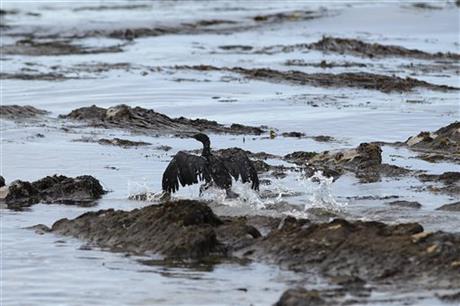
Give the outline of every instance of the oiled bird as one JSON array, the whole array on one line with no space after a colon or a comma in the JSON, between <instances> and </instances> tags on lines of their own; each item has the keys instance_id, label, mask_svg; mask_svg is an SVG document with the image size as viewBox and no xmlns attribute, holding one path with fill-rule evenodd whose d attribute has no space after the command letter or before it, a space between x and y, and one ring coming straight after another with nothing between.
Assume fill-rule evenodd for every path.
<instances>
[{"instance_id":1,"label":"oiled bird","mask_svg":"<svg viewBox=\"0 0 460 306\"><path fill-rule=\"evenodd\" d=\"M206 183L200 187L200 194L209 187L213 185L225 190L228 197L237 197L238 195L231 191L232 181L232 177L236 180L240 179L244 183L250 182L253 190L259 190L259 178L255 166L243 150L236 150L235 153L227 156L221 156L213 154L211 150L211 144L208 136L202 133L198 133L191 137L202 143L203 147L201 156L179 151L173 158L167 167L163 174L162 183L163 192L170 194L176 192L180 186L192 185L203 181Z\"/></svg>"}]
</instances>

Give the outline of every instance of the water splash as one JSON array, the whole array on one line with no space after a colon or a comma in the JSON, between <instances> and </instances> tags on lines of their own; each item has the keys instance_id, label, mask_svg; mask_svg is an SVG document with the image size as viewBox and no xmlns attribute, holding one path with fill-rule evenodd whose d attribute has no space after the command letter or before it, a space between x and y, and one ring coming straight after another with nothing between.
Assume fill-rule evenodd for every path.
<instances>
[{"instance_id":1,"label":"water splash","mask_svg":"<svg viewBox=\"0 0 460 306\"><path fill-rule=\"evenodd\" d=\"M186 198L212 202L233 207L246 208L249 210L276 210L277 213L288 215L298 218L306 218L310 215L308 211L312 208L319 208L322 210L336 213L342 212L347 203L341 203L336 200L333 195L331 186L333 182L333 178L324 176L322 171L316 171L313 176L307 178L304 173L299 172L295 172L295 183L288 187L285 180L272 180L270 187L264 187L273 195L269 197L260 197L264 191L263 186L260 194L253 190L250 183L245 184L240 181L233 181L232 190L240 196L233 199L228 198L225 190L212 186L207 189L200 196L198 185L181 189L178 194L171 195L171 200ZM153 192L146 180L140 182L132 181L128 181L128 190L130 195L130 199L154 202L160 202L170 199L162 192ZM296 209L294 204L286 202L286 197L297 197L306 193L306 199L302 199L302 204L305 203L303 208Z\"/></svg>"},{"instance_id":2,"label":"water splash","mask_svg":"<svg viewBox=\"0 0 460 306\"><path fill-rule=\"evenodd\" d=\"M128 180L128 198L132 200L135 200L151 202L161 202L161 197L165 194L162 192L151 192L152 189L148 182L146 178L144 178L143 181L139 182L138 181Z\"/></svg>"},{"instance_id":3,"label":"water splash","mask_svg":"<svg viewBox=\"0 0 460 306\"><path fill-rule=\"evenodd\" d=\"M333 182L333 177L328 177L324 175L322 171L316 171L313 176L306 179L302 177L300 180L301 184L305 186L310 196L306 204L305 205L304 210L307 210L311 208L320 208L328 211L335 212L342 212L347 205L347 203L342 203L337 201L333 195L331 186Z\"/></svg>"},{"instance_id":4,"label":"water splash","mask_svg":"<svg viewBox=\"0 0 460 306\"><path fill-rule=\"evenodd\" d=\"M243 183L239 181L233 181L232 186L232 191L238 194L239 196L238 198L232 199L227 198L226 191L222 189L215 187L210 187L201 195L201 199L209 200L226 205L234 207L245 207L256 210L265 208L265 204L257 192L252 189L250 183Z\"/></svg>"}]
</instances>

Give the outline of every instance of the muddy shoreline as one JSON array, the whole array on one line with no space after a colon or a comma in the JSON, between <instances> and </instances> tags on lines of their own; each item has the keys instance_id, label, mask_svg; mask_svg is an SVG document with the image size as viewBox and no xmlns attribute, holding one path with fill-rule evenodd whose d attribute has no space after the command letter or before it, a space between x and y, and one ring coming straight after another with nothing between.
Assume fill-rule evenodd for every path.
<instances>
[{"instance_id":1,"label":"muddy shoreline","mask_svg":"<svg viewBox=\"0 0 460 306\"><path fill-rule=\"evenodd\" d=\"M390 282L394 285L401 284L423 288L454 288L460 285L458 275L460 267L458 246L460 242L460 238L458 234L424 232L423 227L417 223L390 225L377 222L348 221L340 219L318 224L302 219L287 218L233 217L218 216L203 202L183 200L138 209L128 212L110 209L86 213L73 220L63 219L56 221L51 228L36 226L41 231L76 237L85 241L89 246L136 254L150 253L161 254L166 261L177 260L187 260L202 261L237 257L240 260L263 261L277 264L285 268L300 272L313 269L318 271L330 281L339 284L344 292L352 291L356 285L362 289L365 283L374 286ZM330 303L335 300L325 294L324 298ZM262 227L266 234L261 234Z\"/></svg>"}]
</instances>

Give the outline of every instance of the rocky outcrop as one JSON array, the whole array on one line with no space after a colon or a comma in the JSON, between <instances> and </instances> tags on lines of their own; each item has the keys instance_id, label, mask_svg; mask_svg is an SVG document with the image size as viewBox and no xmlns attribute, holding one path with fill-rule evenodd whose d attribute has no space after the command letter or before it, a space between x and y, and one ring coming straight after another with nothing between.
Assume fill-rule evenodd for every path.
<instances>
[{"instance_id":1,"label":"rocky outcrop","mask_svg":"<svg viewBox=\"0 0 460 306\"><path fill-rule=\"evenodd\" d=\"M91 205L96 200L100 198L105 192L98 180L91 176L86 175L73 178L59 175L45 177L39 180L32 182L17 180L8 185L3 187L3 200L9 209L21 209L41 202L50 204L55 203L78 205Z\"/></svg>"},{"instance_id":2,"label":"rocky outcrop","mask_svg":"<svg viewBox=\"0 0 460 306\"><path fill-rule=\"evenodd\" d=\"M445 172L441 174L422 174L417 177L422 181L425 182L435 183L427 186L427 189L433 192L440 193L444 193L456 196L460 194L460 172Z\"/></svg>"},{"instance_id":3,"label":"rocky outcrop","mask_svg":"<svg viewBox=\"0 0 460 306\"><path fill-rule=\"evenodd\" d=\"M195 65L193 66L174 66L173 69L180 70L211 71L216 71L236 73L241 75L248 79L266 81L276 83L285 83L295 85L304 85L329 88L330 87L343 88L343 87L364 89L380 91L384 93L399 92L408 92L412 91L416 88L423 88L438 91L442 91L459 90L459 88L445 85L439 85L408 77L403 78L393 75L394 76L364 72L326 73L306 73L302 71L294 70L284 71L265 68L222 67L207 65Z\"/></svg>"},{"instance_id":4,"label":"rocky outcrop","mask_svg":"<svg viewBox=\"0 0 460 306\"><path fill-rule=\"evenodd\" d=\"M330 176L337 178L345 172L349 172L354 173L361 182L366 183L378 181L383 176L400 176L410 173L409 170L396 166L382 163L381 149L379 145L375 143L361 143L357 148L332 151L326 151L321 153L297 151L287 155L283 159L304 166L309 177L316 171L321 170L326 176Z\"/></svg>"},{"instance_id":5,"label":"rocky outcrop","mask_svg":"<svg viewBox=\"0 0 460 306\"><path fill-rule=\"evenodd\" d=\"M284 292L277 303L274 304L274 306L314 306L327 305L327 303L321 296L319 291L313 290L309 290L302 288L293 288L295 289L290 289Z\"/></svg>"},{"instance_id":6,"label":"rocky outcrop","mask_svg":"<svg viewBox=\"0 0 460 306\"><path fill-rule=\"evenodd\" d=\"M70 119L82 121L92 127L113 128L119 128L128 130L135 132L162 135L177 135L184 136L199 132L206 132L236 134L250 134L259 135L265 131L258 127L245 126L240 124L234 124L227 126L205 119L189 119L184 117L172 118L153 110L140 107L132 107L125 105L120 105L108 108L102 108L94 105L89 107L84 107L74 110L66 115L61 115L60 118Z\"/></svg>"},{"instance_id":7,"label":"rocky outcrop","mask_svg":"<svg viewBox=\"0 0 460 306\"><path fill-rule=\"evenodd\" d=\"M117 138L109 139L106 138L96 139L88 137L84 137L77 139L73 140L73 141L78 142L93 143L97 143L103 145L120 146L118 147L126 148L144 146L148 146L152 144L147 142L141 141L134 141L126 139Z\"/></svg>"},{"instance_id":8,"label":"rocky outcrop","mask_svg":"<svg viewBox=\"0 0 460 306\"><path fill-rule=\"evenodd\" d=\"M332 52L342 54L347 54L373 58L376 57L401 57L417 59L434 60L460 60L460 54L452 53L430 53L415 49L408 49L400 46L390 45L384 45L376 43L369 43L356 39L329 37L323 37L320 41L308 45L308 48L325 52Z\"/></svg>"},{"instance_id":9,"label":"rocky outcrop","mask_svg":"<svg viewBox=\"0 0 460 306\"><path fill-rule=\"evenodd\" d=\"M460 202L454 202L456 203L445 204L435 210L450 211L460 212Z\"/></svg>"},{"instance_id":10,"label":"rocky outcrop","mask_svg":"<svg viewBox=\"0 0 460 306\"><path fill-rule=\"evenodd\" d=\"M316 270L326 277L337 279L345 276L368 281L403 280L413 282L442 282L459 286L458 270L460 266L460 235L440 232L432 233L424 231L422 226L416 223L389 225L378 222L347 221L340 219L324 223L312 223L308 220L289 217L284 219L252 217L217 217L205 203L191 200L182 200L149 206L131 211L117 211L112 209L86 213L73 220L63 219L56 222L50 230L54 233L76 237L87 241L90 245L137 254L154 253L170 259L186 259L203 260L210 256L221 258L236 258L274 263L296 271ZM268 233L262 237L261 232Z\"/></svg>"},{"instance_id":11,"label":"rocky outcrop","mask_svg":"<svg viewBox=\"0 0 460 306\"><path fill-rule=\"evenodd\" d=\"M9 105L1 105L0 108L0 118L4 119L13 120L21 120L33 118L43 115L47 114L48 112L44 110L38 109L32 106Z\"/></svg>"},{"instance_id":12,"label":"rocky outcrop","mask_svg":"<svg viewBox=\"0 0 460 306\"><path fill-rule=\"evenodd\" d=\"M449 160L456 162L460 162L460 122L457 121L439 129L433 132L422 132L406 140L404 144L412 150L423 153L420 157L428 161Z\"/></svg>"}]
</instances>

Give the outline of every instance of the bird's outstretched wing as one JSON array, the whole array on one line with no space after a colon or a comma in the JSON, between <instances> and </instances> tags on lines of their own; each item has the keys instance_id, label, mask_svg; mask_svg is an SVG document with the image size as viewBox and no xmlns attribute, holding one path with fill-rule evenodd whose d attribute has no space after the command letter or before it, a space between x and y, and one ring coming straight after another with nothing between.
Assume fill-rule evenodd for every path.
<instances>
[{"instance_id":1,"label":"bird's outstretched wing","mask_svg":"<svg viewBox=\"0 0 460 306\"><path fill-rule=\"evenodd\" d=\"M237 148L231 148L218 151L218 155L234 179L237 180L240 178L243 183L250 182L252 183L251 188L255 190L259 190L259 181L257 172L253 163L249 158L244 150Z\"/></svg>"},{"instance_id":2,"label":"bird's outstretched wing","mask_svg":"<svg viewBox=\"0 0 460 306\"><path fill-rule=\"evenodd\" d=\"M162 190L168 192L173 193L179 189L179 183L183 186L194 184L204 180L210 181L211 179L207 169L207 161L204 157L190 154L181 151L176 154L167 167L163 174L162 183Z\"/></svg>"}]
</instances>

